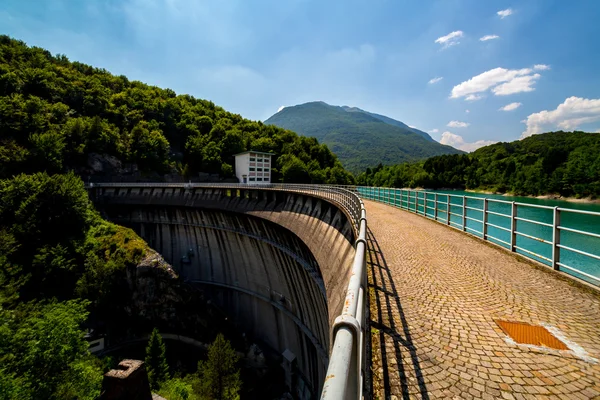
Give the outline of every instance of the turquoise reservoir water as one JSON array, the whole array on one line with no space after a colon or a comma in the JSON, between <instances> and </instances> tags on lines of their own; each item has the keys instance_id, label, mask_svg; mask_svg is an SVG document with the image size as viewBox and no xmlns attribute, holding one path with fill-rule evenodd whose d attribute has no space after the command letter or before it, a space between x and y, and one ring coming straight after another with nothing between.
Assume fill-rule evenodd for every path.
<instances>
[{"instance_id":1,"label":"turquoise reservoir water","mask_svg":"<svg viewBox=\"0 0 600 400\"><path fill-rule=\"evenodd\" d=\"M580 251L559 248L561 270L596 285L600 285L600 259L579 252L586 253L600 257L600 204L583 203L544 199L483 194L460 191L412 191L396 189L358 187L359 192L364 198L376 200L414 211L433 219L436 215L434 206L437 193L437 221L446 222L449 210L449 225L463 230L463 221L466 221L466 231L483 238L483 214L484 198L488 198L487 240L510 250L511 236L511 222L512 202L516 202L516 252L529 257L546 265L552 265L554 208L559 207L560 226L566 228L560 230L560 245ZM463 196L465 196L466 218L463 218ZM590 232L595 236L585 235L571 230ZM598 215L578 213L577 210L598 213Z\"/></svg>"}]
</instances>

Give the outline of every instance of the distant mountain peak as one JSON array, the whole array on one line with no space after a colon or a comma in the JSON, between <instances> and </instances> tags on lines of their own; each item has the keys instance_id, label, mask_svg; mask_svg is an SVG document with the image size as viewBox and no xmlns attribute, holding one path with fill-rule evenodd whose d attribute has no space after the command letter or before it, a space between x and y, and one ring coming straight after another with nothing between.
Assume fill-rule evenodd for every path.
<instances>
[{"instance_id":1,"label":"distant mountain peak","mask_svg":"<svg viewBox=\"0 0 600 400\"><path fill-rule=\"evenodd\" d=\"M369 112L353 106L337 106L328 104L323 101L314 101L292 106L287 106L264 122L295 131L303 135L315 137L321 142L327 144L347 168L356 172L381 163L390 164L421 159L436 155L462 153L449 146L442 145L435 141L426 133L387 116Z\"/></svg>"}]
</instances>

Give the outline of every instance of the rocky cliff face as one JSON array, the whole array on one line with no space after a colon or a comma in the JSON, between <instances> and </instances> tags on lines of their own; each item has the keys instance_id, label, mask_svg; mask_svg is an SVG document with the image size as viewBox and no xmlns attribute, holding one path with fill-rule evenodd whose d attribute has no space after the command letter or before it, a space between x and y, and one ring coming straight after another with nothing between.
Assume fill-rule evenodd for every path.
<instances>
[{"instance_id":1,"label":"rocky cliff face","mask_svg":"<svg viewBox=\"0 0 600 400\"><path fill-rule=\"evenodd\" d=\"M135 326L130 326L133 331L141 330L146 331L157 326L161 331L188 335L201 341L212 338L218 333L231 330L225 316L212 307L201 292L188 285L180 279L172 267L154 250L148 249L145 256L139 264L128 268L126 272L126 281L130 293L129 302L125 306L125 310L131 321L135 321Z\"/></svg>"},{"instance_id":2,"label":"rocky cliff face","mask_svg":"<svg viewBox=\"0 0 600 400\"><path fill-rule=\"evenodd\" d=\"M139 181L152 182L227 182L238 183L237 178L233 177L227 178L223 178L218 174L212 174L200 172L196 175L184 177L174 166L168 173L162 174L155 172L142 172L135 163L124 163L116 157L108 154L90 153L87 158L87 162L85 166L76 171L84 180L89 180L93 182L135 182Z\"/></svg>"},{"instance_id":3,"label":"rocky cliff face","mask_svg":"<svg viewBox=\"0 0 600 400\"><path fill-rule=\"evenodd\" d=\"M127 313L131 316L157 322L167 322L176 317L176 308L182 301L186 291L182 289L177 275L171 266L155 250L148 250L143 260L137 266L127 269L127 283L131 291L131 302L126 308Z\"/></svg>"},{"instance_id":4,"label":"rocky cliff face","mask_svg":"<svg viewBox=\"0 0 600 400\"><path fill-rule=\"evenodd\" d=\"M124 166L120 160L113 156L107 154L89 153L87 160L87 171L81 171L88 174L113 175L120 175L133 173L137 171L137 165L133 164L127 165Z\"/></svg>"}]
</instances>

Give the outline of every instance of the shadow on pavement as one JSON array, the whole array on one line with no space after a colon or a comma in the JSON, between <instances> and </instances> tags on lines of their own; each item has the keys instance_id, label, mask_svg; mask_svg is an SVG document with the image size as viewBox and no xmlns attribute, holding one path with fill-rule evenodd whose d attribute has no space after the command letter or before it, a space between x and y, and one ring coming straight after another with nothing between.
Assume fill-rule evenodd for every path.
<instances>
[{"instance_id":1,"label":"shadow on pavement","mask_svg":"<svg viewBox=\"0 0 600 400\"><path fill-rule=\"evenodd\" d=\"M425 384L414 344L392 276L380 247L372 232L368 230L367 240L368 244L367 266L370 306L369 335L371 342L369 358L373 360L371 377L369 387L374 399L383 388L386 400L394 396L406 399L416 395L423 399L429 399L427 388ZM394 392L399 385L401 393ZM394 310L398 310L398 315L394 315ZM398 316L401 326L397 326ZM377 357L382 361L377 363ZM415 389L418 384L418 394Z\"/></svg>"}]
</instances>

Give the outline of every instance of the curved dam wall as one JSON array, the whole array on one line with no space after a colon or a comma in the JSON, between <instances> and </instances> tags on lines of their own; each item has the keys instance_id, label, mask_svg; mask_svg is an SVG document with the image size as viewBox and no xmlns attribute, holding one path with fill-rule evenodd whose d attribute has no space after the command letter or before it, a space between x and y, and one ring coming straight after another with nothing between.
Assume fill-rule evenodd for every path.
<instances>
[{"instance_id":1,"label":"curved dam wall","mask_svg":"<svg viewBox=\"0 0 600 400\"><path fill-rule=\"evenodd\" d=\"M354 254L354 233L346 214L326 200L303 194L261 189L238 190L172 187L123 187L96 187L90 191L91 198L110 220L134 229L175 268L182 278L204 290L211 299L238 323L242 330L281 354L288 350L295 354L297 378L291 385L304 387L297 390L306 394L301 397L316 397L324 381L330 345L330 327L342 309Z\"/></svg>"}]
</instances>

